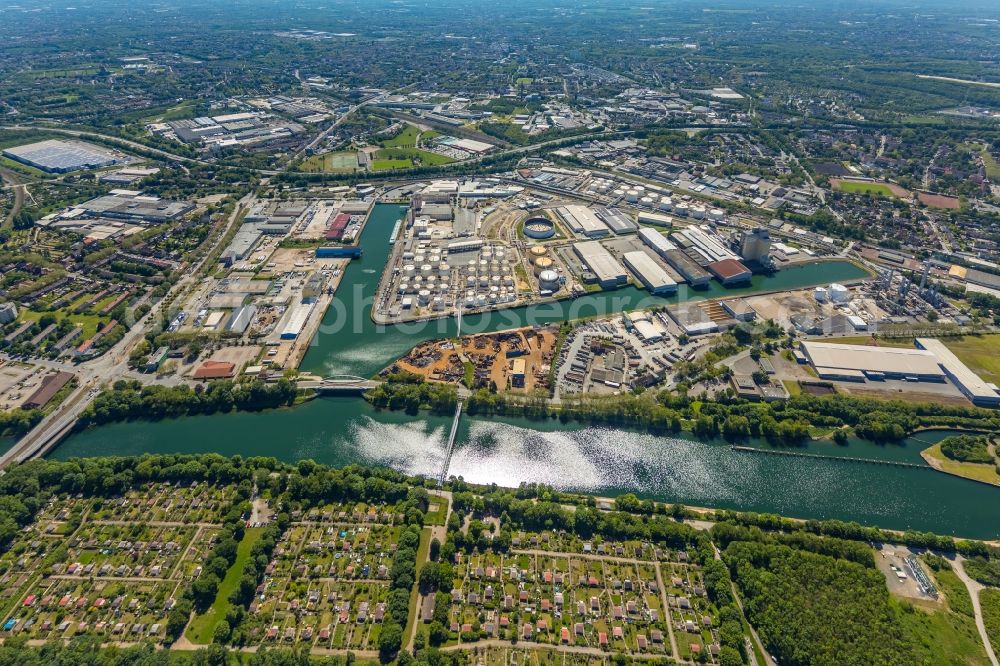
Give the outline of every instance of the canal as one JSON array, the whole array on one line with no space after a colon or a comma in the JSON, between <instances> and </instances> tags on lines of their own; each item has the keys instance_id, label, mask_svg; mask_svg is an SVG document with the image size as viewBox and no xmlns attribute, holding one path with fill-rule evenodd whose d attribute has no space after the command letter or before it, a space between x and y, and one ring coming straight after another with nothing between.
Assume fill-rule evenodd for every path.
<instances>
[{"instance_id":1,"label":"canal","mask_svg":"<svg viewBox=\"0 0 1000 666\"><path fill-rule=\"evenodd\" d=\"M915 529L980 538L1000 537L1000 490L930 470L737 452L722 442L701 442L688 435L661 437L635 431L546 421L463 418L449 473L474 482L516 486L524 481L546 483L561 488L612 495L628 491L669 502L770 512L805 518L835 518L899 529ZM181 418L153 423L138 421L113 424L72 435L50 455L56 459L102 455L136 455L149 452L193 453L211 451L227 455L272 456L291 462L304 458L338 466L354 463L385 464L410 473L437 475L443 462L450 418L377 411L361 398L320 398L294 409ZM455 320L410 326L385 327L374 324L368 314L389 249L388 237L402 207L377 205L362 238L364 256L347 267L340 290L304 360L302 370L320 373L371 376L420 341L454 333ZM797 288L864 277L862 270L847 262L828 262L787 269L744 288L682 294L679 298L700 298ZM919 462L919 450L940 433L922 433L921 439L887 447L857 440L842 448L826 442L810 443L805 452ZM560 320L568 314L551 305L462 318L462 331L496 330L526 323ZM592 316L664 302L634 288L584 297L574 311L577 316Z\"/></svg>"}]
</instances>

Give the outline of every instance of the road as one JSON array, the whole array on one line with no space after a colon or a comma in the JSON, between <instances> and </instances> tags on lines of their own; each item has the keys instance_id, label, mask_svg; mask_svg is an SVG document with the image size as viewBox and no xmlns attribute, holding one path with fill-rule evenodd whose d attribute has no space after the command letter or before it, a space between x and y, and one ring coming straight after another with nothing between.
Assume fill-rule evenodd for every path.
<instances>
[{"instance_id":1,"label":"road","mask_svg":"<svg viewBox=\"0 0 1000 666\"><path fill-rule=\"evenodd\" d=\"M43 455L71 430L84 410L99 393L102 386L109 382L122 378L133 379L149 384L156 383L169 385L179 383L181 379L174 377L159 380L156 376L131 372L127 363L130 352L144 337L151 323L156 320L165 302L169 302L171 295L182 293L194 282L200 279L200 272L205 263L225 238L230 227L240 219L240 211L252 201L254 195L248 193L234 208L229 220L213 243L198 262L174 285L166 296L155 304L143 319L133 325L116 345L100 357L76 365L57 361L33 361L36 365L50 369L58 369L72 372L77 376L78 386L61 404L0 457L0 469L16 462L20 462Z\"/></svg>"},{"instance_id":2,"label":"road","mask_svg":"<svg viewBox=\"0 0 1000 666\"><path fill-rule=\"evenodd\" d=\"M992 666L1000 666L998 659L994 651L985 626L979 595L984 586L967 575L963 565L964 559L958 555L952 563L952 567L957 576L965 585L970 595L974 611L975 623Z\"/></svg>"},{"instance_id":3,"label":"road","mask_svg":"<svg viewBox=\"0 0 1000 666\"><path fill-rule=\"evenodd\" d=\"M25 196L26 185L20 183L20 180L14 172L8 169L0 168L0 180L8 184L6 186L13 190L14 194L14 203L12 208L0 227L9 226L22 208Z\"/></svg>"}]
</instances>

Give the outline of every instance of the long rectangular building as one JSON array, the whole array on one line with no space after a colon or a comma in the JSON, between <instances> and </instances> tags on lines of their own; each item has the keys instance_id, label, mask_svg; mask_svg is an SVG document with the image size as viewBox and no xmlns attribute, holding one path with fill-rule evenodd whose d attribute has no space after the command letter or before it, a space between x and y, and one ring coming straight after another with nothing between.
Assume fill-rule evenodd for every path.
<instances>
[{"instance_id":1,"label":"long rectangular building","mask_svg":"<svg viewBox=\"0 0 1000 666\"><path fill-rule=\"evenodd\" d=\"M918 338L915 342L918 349L925 350L931 353L935 356L946 375L973 404L986 407L1000 407L1000 394L965 365L944 343L937 339L927 338Z\"/></svg>"},{"instance_id":2,"label":"long rectangular building","mask_svg":"<svg viewBox=\"0 0 1000 666\"><path fill-rule=\"evenodd\" d=\"M673 249L666 252L664 258L667 262L686 282L693 287L700 287L707 286L711 280L711 275L680 249Z\"/></svg>"},{"instance_id":3,"label":"long rectangular building","mask_svg":"<svg viewBox=\"0 0 1000 666\"><path fill-rule=\"evenodd\" d=\"M656 295L676 292L677 284L658 263L642 250L624 253L623 258L624 263L652 294Z\"/></svg>"},{"instance_id":4,"label":"long rectangular building","mask_svg":"<svg viewBox=\"0 0 1000 666\"><path fill-rule=\"evenodd\" d=\"M718 237L705 231L699 227L692 226L676 231L673 236L683 240L682 245L687 249L692 249L705 258L707 263L717 262L727 259L737 259L737 255L726 247Z\"/></svg>"},{"instance_id":5,"label":"long rectangular building","mask_svg":"<svg viewBox=\"0 0 1000 666\"><path fill-rule=\"evenodd\" d=\"M590 238L609 236L610 231L607 225L599 219L595 212L586 206L576 205L569 205L555 208L555 212L562 222L566 224L574 233Z\"/></svg>"},{"instance_id":6,"label":"long rectangular building","mask_svg":"<svg viewBox=\"0 0 1000 666\"><path fill-rule=\"evenodd\" d=\"M634 233L638 229L638 225L626 214L618 208L603 208L596 211L598 217L614 234L619 235Z\"/></svg>"},{"instance_id":7,"label":"long rectangular building","mask_svg":"<svg viewBox=\"0 0 1000 666\"><path fill-rule=\"evenodd\" d=\"M628 277L624 270L603 245L596 241L587 241L574 244L573 249L589 272L595 276L595 281L603 288L613 288L627 282Z\"/></svg>"},{"instance_id":8,"label":"long rectangular building","mask_svg":"<svg viewBox=\"0 0 1000 666\"><path fill-rule=\"evenodd\" d=\"M810 341L801 341L800 349L820 378L854 381L889 379L908 379L912 381L945 382L946 373L942 369L935 354L925 350L830 343Z\"/></svg>"}]
</instances>

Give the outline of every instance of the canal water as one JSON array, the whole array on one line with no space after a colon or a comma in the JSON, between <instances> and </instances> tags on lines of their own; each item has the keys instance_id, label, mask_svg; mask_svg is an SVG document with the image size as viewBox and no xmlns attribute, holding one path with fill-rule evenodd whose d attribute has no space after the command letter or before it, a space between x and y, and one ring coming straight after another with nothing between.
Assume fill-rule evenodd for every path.
<instances>
[{"instance_id":1,"label":"canal water","mask_svg":"<svg viewBox=\"0 0 1000 666\"><path fill-rule=\"evenodd\" d=\"M390 248L389 238L395 222L405 214L406 206L376 205L362 235L363 256L348 266L336 296L300 366L301 370L323 375L346 374L368 377L376 373L419 343L431 339L455 335L458 327L456 318L391 326L376 325L371 319L370 312ZM571 300L462 316L461 333L475 333L603 315L666 304L680 300L700 300L724 296L737 297L765 291L794 290L816 285L847 281L868 277L864 270L847 260L806 264L784 269L770 276L755 275L749 284L728 289L713 281L708 289L691 290L682 285L677 295L667 298L655 297L633 286L611 291L591 294Z\"/></svg>"},{"instance_id":2,"label":"canal water","mask_svg":"<svg viewBox=\"0 0 1000 666\"><path fill-rule=\"evenodd\" d=\"M462 420L449 472L473 482L516 486L523 482L546 483L561 488L613 495L628 491L669 502L770 512L805 518L835 518L899 529L915 529L980 538L1000 537L1000 490L930 470L734 451L725 442L701 442L686 434L666 438L637 431L522 419L466 418ZM293 409L182 418L153 423L138 421L113 424L72 435L50 455L56 459L102 455L136 455L149 452L194 453L212 451L227 455L272 456L291 462L304 458L338 466L353 463L385 464L407 472L437 476L444 461L450 418L377 411L361 398L326 397ZM370 376L420 341L454 333L455 320L423 326L380 327L367 315L389 250L388 237L403 208L377 205L363 235L364 257L348 266L337 298L303 363L303 371ZM863 277L861 270L845 261L787 269L740 290L716 288L728 295L775 289L791 289ZM921 463L919 451L944 433L921 433L920 440L884 446L856 440L844 447L821 441L807 446L806 452ZM534 321L555 321L568 313L549 307L463 317L462 332L499 329ZM585 297L591 311L577 313L581 317L663 302L633 288ZM680 298L704 298L719 294L710 291L685 294Z\"/></svg>"}]
</instances>

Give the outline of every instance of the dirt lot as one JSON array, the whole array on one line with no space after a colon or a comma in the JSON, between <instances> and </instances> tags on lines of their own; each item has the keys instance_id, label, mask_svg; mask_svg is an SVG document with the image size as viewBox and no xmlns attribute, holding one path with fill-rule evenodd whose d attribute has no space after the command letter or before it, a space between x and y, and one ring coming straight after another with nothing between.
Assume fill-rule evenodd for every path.
<instances>
[{"instance_id":1,"label":"dirt lot","mask_svg":"<svg viewBox=\"0 0 1000 666\"><path fill-rule=\"evenodd\" d=\"M30 367L25 367L18 364L9 363L0 365L0 410L7 411L18 407L37 387L37 379L34 380L34 386L25 386L20 383L30 376L35 371Z\"/></svg>"},{"instance_id":2,"label":"dirt lot","mask_svg":"<svg viewBox=\"0 0 1000 666\"><path fill-rule=\"evenodd\" d=\"M273 262L274 266L267 269L269 273L279 274L297 271L301 272L310 270L314 268L315 258L315 251L310 249L277 248L266 261L270 266Z\"/></svg>"},{"instance_id":3,"label":"dirt lot","mask_svg":"<svg viewBox=\"0 0 1000 666\"><path fill-rule=\"evenodd\" d=\"M917 195L920 202L929 207L943 209L958 209L961 207L959 198L942 195L921 192Z\"/></svg>"},{"instance_id":4,"label":"dirt lot","mask_svg":"<svg viewBox=\"0 0 1000 666\"><path fill-rule=\"evenodd\" d=\"M238 346L224 347L212 353L206 360L233 363L236 369L237 376L247 365L251 365L256 359L261 351L261 347L257 345L250 345L246 346ZM192 371L201 365L202 361L190 366Z\"/></svg>"},{"instance_id":5,"label":"dirt lot","mask_svg":"<svg viewBox=\"0 0 1000 666\"><path fill-rule=\"evenodd\" d=\"M420 374L429 380L458 383L463 381L466 372L462 354L473 366L476 383L486 385L492 383L499 391L510 387L510 376L515 358L506 356L510 352L527 351L519 357L525 359L525 390L546 387L549 369L557 338L558 332L553 326L536 329L528 328L511 331L463 337L461 354L452 340L441 340L431 341L418 346L395 364L398 369Z\"/></svg>"}]
</instances>

